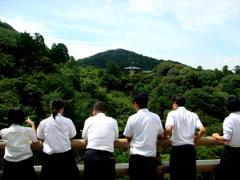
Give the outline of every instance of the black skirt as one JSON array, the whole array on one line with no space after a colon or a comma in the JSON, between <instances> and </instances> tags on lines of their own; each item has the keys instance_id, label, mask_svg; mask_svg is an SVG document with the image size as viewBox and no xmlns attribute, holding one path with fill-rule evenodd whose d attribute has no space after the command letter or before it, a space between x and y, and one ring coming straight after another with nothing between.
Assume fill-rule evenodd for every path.
<instances>
[{"instance_id":1,"label":"black skirt","mask_svg":"<svg viewBox=\"0 0 240 180\"><path fill-rule=\"evenodd\" d=\"M43 159L42 168L40 176L40 180L51 180L55 179L60 180L64 180L68 179L75 180L79 180L80 178L80 173L78 169L77 165L72 152L70 149L69 151L62 153L55 153L51 155L49 155L45 153L43 153Z\"/></svg>"},{"instance_id":2,"label":"black skirt","mask_svg":"<svg viewBox=\"0 0 240 180\"><path fill-rule=\"evenodd\" d=\"M3 169L2 180L14 180L18 179L31 180L37 180L37 176L33 166L32 159L31 157L27 159L17 162L12 162L5 160L4 161L4 165Z\"/></svg>"},{"instance_id":3,"label":"black skirt","mask_svg":"<svg viewBox=\"0 0 240 180\"><path fill-rule=\"evenodd\" d=\"M236 179L240 179L240 148L236 148L226 145L225 148L224 152L219 165L216 170L215 179L216 180Z\"/></svg>"}]
</instances>

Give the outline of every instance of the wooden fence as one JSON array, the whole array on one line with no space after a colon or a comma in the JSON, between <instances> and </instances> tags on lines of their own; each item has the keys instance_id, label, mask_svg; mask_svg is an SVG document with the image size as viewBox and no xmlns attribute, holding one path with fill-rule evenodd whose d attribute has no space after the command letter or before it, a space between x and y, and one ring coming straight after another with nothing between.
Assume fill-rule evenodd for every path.
<instances>
[{"instance_id":1,"label":"wooden fence","mask_svg":"<svg viewBox=\"0 0 240 180\"><path fill-rule=\"evenodd\" d=\"M171 139L159 139L161 140L157 140L157 159L158 165L157 172L159 179L162 179L164 174L168 172L169 162L162 162L161 160L161 156L162 148L167 147L171 147L172 142ZM198 172L214 172L216 168L219 163L219 159L215 160L197 160L197 164L196 167ZM223 145L224 143L223 141L217 140L213 137L203 137L194 145L197 146L206 146L219 145ZM119 163L121 164L116 164L116 176L119 177L123 176L128 175L128 163ZM71 141L71 145L73 150L77 150L86 149L86 147L87 143L82 139L74 139ZM114 143L114 148L121 148L126 149L130 148L129 142L125 139L119 139ZM43 146L42 142L38 141L37 143L32 143L30 142L32 150L42 150ZM5 142L0 142L0 151L4 151L5 146ZM35 170L39 176L41 170L41 166L35 166ZM81 175L83 175L83 165L78 165ZM0 177L1 179L2 172L1 170L0 173Z\"/></svg>"}]
</instances>

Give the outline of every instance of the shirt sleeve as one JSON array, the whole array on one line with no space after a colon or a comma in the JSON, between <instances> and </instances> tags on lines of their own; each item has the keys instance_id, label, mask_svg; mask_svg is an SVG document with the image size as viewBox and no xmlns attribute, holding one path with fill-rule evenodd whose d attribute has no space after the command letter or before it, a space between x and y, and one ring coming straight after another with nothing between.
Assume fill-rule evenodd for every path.
<instances>
[{"instance_id":1,"label":"shirt sleeve","mask_svg":"<svg viewBox=\"0 0 240 180\"><path fill-rule=\"evenodd\" d=\"M115 142L117 140L119 136L119 133L118 124L116 120L115 127Z\"/></svg>"},{"instance_id":2,"label":"shirt sleeve","mask_svg":"<svg viewBox=\"0 0 240 180\"><path fill-rule=\"evenodd\" d=\"M82 133L82 138L86 141L88 141L87 131L88 127L88 120L89 119L85 120L84 127Z\"/></svg>"},{"instance_id":3,"label":"shirt sleeve","mask_svg":"<svg viewBox=\"0 0 240 180\"><path fill-rule=\"evenodd\" d=\"M29 137L32 142L37 142L37 138L36 134L32 128L29 128Z\"/></svg>"},{"instance_id":4,"label":"shirt sleeve","mask_svg":"<svg viewBox=\"0 0 240 180\"><path fill-rule=\"evenodd\" d=\"M172 111L168 113L165 125L165 129L166 128L170 125L174 126L174 122L173 111Z\"/></svg>"},{"instance_id":5,"label":"shirt sleeve","mask_svg":"<svg viewBox=\"0 0 240 180\"><path fill-rule=\"evenodd\" d=\"M132 137L133 128L132 121L131 117L129 117L129 118L126 125L123 135L127 137Z\"/></svg>"},{"instance_id":6,"label":"shirt sleeve","mask_svg":"<svg viewBox=\"0 0 240 180\"><path fill-rule=\"evenodd\" d=\"M227 117L223 123L223 138L227 140L230 140L232 137L232 126L230 121Z\"/></svg>"},{"instance_id":7,"label":"shirt sleeve","mask_svg":"<svg viewBox=\"0 0 240 180\"><path fill-rule=\"evenodd\" d=\"M197 114L195 114L195 118L194 116L196 123L196 128L200 129L199 128L203 125L202 124Z\"/></svg>"},{"instance_id":8,"label":"shirt sleeve","mask_svg":"<svg viewBox=\"0 0 240 180\"><path fill-rule=\"evenodd\" d=\"M44 132L41 121L37 129L37 137L42 140L46 139L45 138Z\"/></svg>"},{"instance_id":9,"label":"shirt sleeve","mask_svg":"<svg viewBox=\"0 0 240 180\"><path fill-rule=\"evenodd\" d=\"M159 121L159 127L158 134L160 135L164 133L164 131L160 117L158 117Z\"/></svg>"},{"instance_id":10,"label":"shirt sleeve","mask_svg":"<svg viewBox=\"0 0 240 180\"><path fill-rule=\"evenodd\" d=\"M76 136L76 130L75 126L71 120L70 122L70 129L69 138L72 138Z\"/></svg>"}]
</instances>

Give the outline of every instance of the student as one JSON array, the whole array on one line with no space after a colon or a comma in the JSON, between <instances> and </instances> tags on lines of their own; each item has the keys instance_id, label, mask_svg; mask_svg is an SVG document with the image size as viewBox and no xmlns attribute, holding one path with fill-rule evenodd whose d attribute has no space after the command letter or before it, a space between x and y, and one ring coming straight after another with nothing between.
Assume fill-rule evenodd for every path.
<instances>
[{"instance_id":1,"label":"student","mask_svg":"<svg viewBox=\"0 0 240 180\"><path fill-rule=\"evenodd\" d=\"M219 165L216 172L216 176L215 178L216 180L223 179L240 179L240 164L239 166L240 158L240 103L238 97L234 96L229 96L226 100L226 109L230 112L230 116L226 117L223 123L223 136L220 136L218 133L214 133L212 136L219 140L225 141L225 149Z\"/></svg>"},{"instance_id":2,"label":"student","mask_svg":"<svg viewBox=\"0 0 240 180\"><path fill-rule=\"evenodd\" d=\"M53 114L48 118L40 122L40 123L37 129L37 137L43 141L43 157L42 168L40 176L40 180L51 180L55 179L60 180L68 179L75 180L80 178L80 174L71 149L71 140L76 134L76 130L72 120L62 116L64 109L64 103L62 99L53 99L50 104L50 108Z\"/></svg>"},{"instance_id":3,"label":"student","mask_svg":"<svg viewBox=\"0 0 240 180\"><path fill-rule=\"evenodd\" d=\"M85 154L84 167L84 178L87 180L103 179L106 180L115 180L115 158L113 154L114 150L114 143L118 138L118 125L116 120L110 117L106 116L107 112L107 107L106 103L99 101L94 104L93 109L93 117L88 118L85 122L84 127L82 134L83 139L87 142L87 150Z\"/></svg>"},{"instance_id":4,"label":"student","mask_svg":"<svg viewBox=\"0 0 240 180\"><path fill-rule=\"evenodd\" d=\"M162 125L160 118L157 114L150 112L147 108L148 100L148 96L143 92L137 92L132 95L132 101L134 109L137 113L129 117L125 129L123 133L130 142L130 154L129 169L129 173L131 180L155 180L157 176L156 175L157 162L156 161L156 145L157 137L162 135L164 131Z\"/></svg>"},{"instance_id":5,"label":"student","mask_svg":"<svg viewBox=\"0 0 240 180\"><path fill-rule=\"evenodd\" d=\"M33 122L29 119L28 117L26 121L23 110L18 107L12 107L8 113L8 123L11 127L3 129L0 132L1 137L6 144L5 148L4 161L4 166L3 171L2 180L12 180L19 179L32 180L36 180L37 178L33 165L32 160L33 153L32 152L29 141L36 143L37 141L35 126ZM31 128L22 126L24 120L27 124L31 124Z\"/></svg>"},{"instance_id":6,"label":"student","mask_svg":"<svg viewBox=\"0 0 240 180\"><path fill-rule=\"evenodd\" d=\"M170 172L170 179L172 180L179 179L192 180L196 179L196 154L194 144L201 138L205 132L205 129L200 120L197 114L189 111L184 107L186 102L185 97L181 94L175 94L172 98L172 106L174 111L169 112L167 118L165 126L166 130L163 137L169 137L169 135L172 131L172 150L170 154L170 166L169 164ZM197 136L195 136L195 132L196 128L200 130ZM187 169L187 173L185 173L186 171Z\"/></svg>"}]
</instances>

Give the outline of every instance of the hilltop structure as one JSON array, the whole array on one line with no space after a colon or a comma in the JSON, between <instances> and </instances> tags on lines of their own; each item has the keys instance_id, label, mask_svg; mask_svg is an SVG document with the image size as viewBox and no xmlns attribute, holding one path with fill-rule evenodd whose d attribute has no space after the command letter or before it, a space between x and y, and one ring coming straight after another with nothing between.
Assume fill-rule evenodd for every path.
<instances>
[{"instance_id":1,"label":"hilltop structure","mask_svg":"<svg viewBox=\"0 0 240 180\"><path fill-rule=\"evenodd\" d=\"M131 76L139 73L142 72L142 69L138 67L136 67L134 66L134 62L131 62L131 66L123 68L123 73L124 71L125 75L130 75Z\"/></svg>"}]
</instances>

